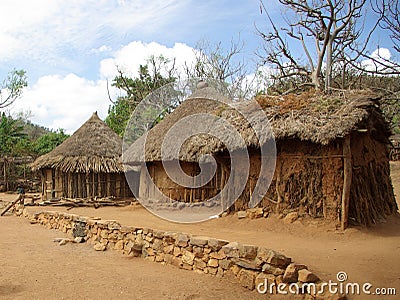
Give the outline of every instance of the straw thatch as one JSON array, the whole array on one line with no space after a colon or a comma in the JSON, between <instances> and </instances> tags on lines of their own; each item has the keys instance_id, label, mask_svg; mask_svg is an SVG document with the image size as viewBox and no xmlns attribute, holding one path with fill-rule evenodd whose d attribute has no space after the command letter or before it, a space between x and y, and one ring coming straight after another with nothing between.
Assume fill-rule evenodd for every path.
<instances>
[{"instance_id":1,"label":"straw thatch","mask_svg":"<svg viewBox=\"0 0 400 300\"><path fill-rule=\"evenodd\" d=\"M122 150L122 139L102 121L95 112L77 131L60 145L50 152L40 157L33 162L31 166L34 171L47 168L53 169L57 169L63 172L86 173L119 173L123 172L123 167L120 158Z\"/></svg>"},{"instance_id":2,"label":"straw thatch","mask_svg":"<svg viewBox=\"0 0 400 300\"><path fill-rule=\"evenodd\" d=\"M180 126L169 132L175 123L184 118L195 114L204 113L220 117L233 126L243 139L247 147L258 147L273 136L276 140L297 139L321 145L327 145L333 140L344 137L354 130L370 130L377 140L382 139L386 141L391 132L380 111L377 104L379 98L366 91L349 93L345 95L332 95L326 96L315 94L292 95L284 97L260 96L251 101L230 103L220 95L219 102L207 99L209 94L215 95L208 90L212 88L203 88L185 101L161 122L134 143L125 154L125 161L134 164L136 163L176 159L167 149L161 156L161 147L166 133L178 137L191 128ZM179 153L179 160L191 162L199 161L204 154L211 154L226 150L224 142L214 136L215 132L226 132L225 124L216 118L208 123L202 134L195 135L187 139L183 144ZM243 148L243 143L236 137L226 134L225 141L233 150ZM264 111L271 127L258 115L260 105ZM264 134L257 137L256 132Z\"/></svg>"}]
</instances>

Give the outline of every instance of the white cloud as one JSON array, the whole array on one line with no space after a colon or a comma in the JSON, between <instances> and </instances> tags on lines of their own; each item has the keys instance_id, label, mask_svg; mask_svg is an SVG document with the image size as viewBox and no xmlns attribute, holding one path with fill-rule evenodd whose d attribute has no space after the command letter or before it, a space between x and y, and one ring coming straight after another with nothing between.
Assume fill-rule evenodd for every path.
<instances>
[{"instance_id":1,"label":"white cloud","mask_svg":"<svg viewBox=\"0 0 400 300\"><path fill-rule=\"evenodd\" d=\"M175 43L173 47L169 48L156 42L148 43L144 43L140 41L134 41L115 52L114 57L105 59L100 62L100 73L102 77L111 79L114 78L117 73L117 66L127 74L133 77L138 75L139 66L145 64L147 59L152 55L157 56L162 55L170 60L175 59L175 66L178 73L183 73L183 68L185 63L191 65L195 60L194 49L182 43Z\"/></svg>"},{"instance_id":2,"label":"white cloud","mask_svg":"<svg viewBox=\"0 0 400 300\"><path fill-rule=\"evenodd\" d=\"M392 59L392 56L390 50L386 48L379 48L372 52L373 53L369 56L373 59L367 59L362 61L361 64L366 70L371 71L375 71L384 73L386 72L390 72L394 70L398 70L398 63L394 63Z\"/></svg>"},{"instance_id":3,"label":"white cloud","mask_svg":"<svg viewBox=\"0 0 400 300\"><path fill-rule=\"evenodd\" d=\"M71 133L81 126L91 115L94 111L98 111L99 117L103 119L106 117L108 107L110 103L108 99L106 83L104 80L92 81L79 77L74 74L69 74L64 77L57 75L51 75L42 77L31 87L26 90L22 97L13 104L12 111L30 111L32 115L31 121L53 129L63 128L69 133Z\"/></svg>"},{"instance_id":4,"label":"white cloud","mask_svg":"<svg viewBox=\"0 0 400 300\"><path fill-rule=\"evenodd\" d=\"M63 128L69 133L71 133L81 126L82 123L87 120L94 111L98 111L100 117L103 119L107 116L107 112L110 102L108 98L106 78L113 79L116 74L115 64L122 67L131 76L136 76L140 64L144 64L150 55L160 55L172 59L176 56L176 66L182 66L186 60L189 64L194 58L193 49L185 44L177 43L171 48L165 46L157 43L151 43L147 44L140 42L133 42L115 52L114 57L102 60L99 66L101 75L101 79L94 81L88 80L71 73L65 76L55 75L42 76L31 86L26 89L21 98L16 101L12 107L12 112L25 111L30 111L32 115L31 121L53 129ZM109 85L111 98L115 99L119 91ZM100 47L105 50L109 49Z\"/></svg>"},{"instance_id":5,"label":"white cloud","mask_svg":"<svg viewBox=\"0 0 400 300\"><path fill-rule=\"evenodd\" d=\"M81 56L102 44L110 44L134 32L147 33L155 32L169 21L174 19L181 10L186 5L186 1L168 0L142 1L96 1L92 0L86 1L65 1L43 0L32 1L18 0L2 0L0 6L0 42L2 46L0 52L0 61L18 57L29 57L55 64L58 58L65 56L68 52L79 51Z\"/></svg>"}]
</instances>

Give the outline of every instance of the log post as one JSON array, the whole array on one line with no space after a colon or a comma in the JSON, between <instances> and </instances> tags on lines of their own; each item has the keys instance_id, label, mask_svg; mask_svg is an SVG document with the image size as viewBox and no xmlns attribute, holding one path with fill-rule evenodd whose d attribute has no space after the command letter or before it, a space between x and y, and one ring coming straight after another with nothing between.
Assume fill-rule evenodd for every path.
<instances>
[{"instance_id":1,"label":"log post","mask_svg":"<svg viewBox=\"0 0 400 300\"><path fill-rule=\"evenodd\" d=\"M352 161L351 152L350 135L347 135L343 141L343 184L341 210L341 229L344 230L348 227L348 217L350 197L350 191L352 179Z\"/></svg>"}]
</instances>

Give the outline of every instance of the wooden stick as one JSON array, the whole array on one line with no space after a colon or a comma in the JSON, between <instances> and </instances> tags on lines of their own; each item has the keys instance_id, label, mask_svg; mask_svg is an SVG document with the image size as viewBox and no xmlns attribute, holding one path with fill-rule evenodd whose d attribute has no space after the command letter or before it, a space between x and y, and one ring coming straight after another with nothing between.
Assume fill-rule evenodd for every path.
<instances>
[{"instance_id":1,"label":"wooden stick","mask_svg":"<svg viewBox=\"0 0 400 300\"><path fill-rule=\"evenodd\" d=\"M23 194L19 194L17 199L8 204L4 210L0 213L0 216L2 216L12 207L19 201L21 201L23 198Z\"/></svg>"},{"instance_id":2,"label":"wooden stick","mask_svg":"<svg viewBox=\"0 0 400 300\"><path fill-rule=\"evenodd\" d=\"M352 178L352 164L351 153L350 134L343 140L343 157L344 155L343 164L344 173L343 176L343 188L342 192L341 215L341 229L344 230L348 227L348 213L349 209L350 191L351 184Z\"/></svg>"}]
</instances>

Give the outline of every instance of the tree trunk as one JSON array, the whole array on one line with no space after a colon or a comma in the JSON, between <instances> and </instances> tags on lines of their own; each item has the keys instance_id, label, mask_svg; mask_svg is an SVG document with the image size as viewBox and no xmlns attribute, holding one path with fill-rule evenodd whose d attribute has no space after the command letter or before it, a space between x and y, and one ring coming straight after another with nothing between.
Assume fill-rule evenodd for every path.
<instances>
[{"instance_id":1,"label":"tree trunk","mask_svg":"<svg viewBox=\"0 0 400 300\"><path fill-rule=\"evenodd\" d=\"M330 37L330 38L327 45L326 51L326 62L325 81L325 92L328 92L331 87L332 83L331 84L332 68L333 44L333 37Z\"/></svg>"}]
</instances>

